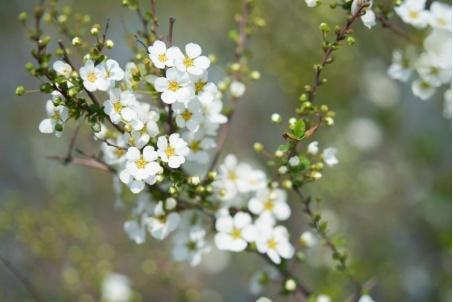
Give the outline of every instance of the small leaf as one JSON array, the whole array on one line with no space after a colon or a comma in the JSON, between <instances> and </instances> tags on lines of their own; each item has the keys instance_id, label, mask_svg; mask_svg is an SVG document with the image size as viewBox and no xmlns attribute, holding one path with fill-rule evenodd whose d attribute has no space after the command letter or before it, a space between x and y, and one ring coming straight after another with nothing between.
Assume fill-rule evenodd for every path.
<instances>
[{"instance_id":1,"label":"small leaf","mask_svg":"<svg viewBox=\"0 0 453 302\"><path fill-rule=\"evenodd\" d=\"M298 139L302 139L303 138L305 133L305 129L306 129L304 121L301 119L300 119L296 121L292 130L294 136L298 138Z\"/></svg>"}]
</instances>

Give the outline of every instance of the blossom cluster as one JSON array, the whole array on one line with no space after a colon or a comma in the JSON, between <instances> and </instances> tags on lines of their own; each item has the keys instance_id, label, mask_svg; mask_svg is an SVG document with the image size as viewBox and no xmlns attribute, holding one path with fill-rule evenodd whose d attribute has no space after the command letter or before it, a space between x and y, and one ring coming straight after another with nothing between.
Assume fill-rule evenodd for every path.
<instances>
[{"instance_id":1,"label":"blossom cluster","mask_svg":"<svg viewBox=\"0 0 453 302\"><path fill-rule=\"evenodd\" d=\"M426 0L406 0L400 5L395 7L395 11L403 22L415 28L428 30L428 34L423 42L423 51L417 54L417 50L411 47L405 51L398 49L393 51L393 61L388 70L389 77L402 82L412 81L411 87L414 95L423 100L428 100L435 94L437 90L445 86L449 87L444 92L445 103L444 107L446 117L451 116L451 91L449 88L451 85L451 47L452 43L451 36L451 29L452 16L451 5L439 2L434 2L430 4L429 9L426 9Z\"/></svg>"}]
</instances>

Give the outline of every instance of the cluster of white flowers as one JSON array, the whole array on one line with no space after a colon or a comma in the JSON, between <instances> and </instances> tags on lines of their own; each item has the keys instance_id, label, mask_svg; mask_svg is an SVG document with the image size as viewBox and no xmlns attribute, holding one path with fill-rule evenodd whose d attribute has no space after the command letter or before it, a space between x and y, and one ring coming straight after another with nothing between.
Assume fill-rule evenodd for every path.
<instances>
[{"instance_id":1,"label":"cluster of white flowers","mask_svg":"<svg viewBox=\"0 0 453 302\"><path fill-rule=\"evenodd\" d=\"M210 60L201 54L201 47L191 42L185 46L185 54L176 46L167 48L163 41L156 41L148 49L149 56L154 68L166 75L159 78L152 74L146 74L146 67L142 64L128 63L124 71L115 60L109 59L97 65L88 56L85 65L77 72L73 71L70 65L62 61L56 61L53 65L56 74L67 79L66 84L71 88L78 79L89 93L98 91L107 93L102 108L112 123L125 131L108 133L106 125L101 125L101 131L95 134L96 138L104 141L102 145L104 160L118 170L121 181L127 185L133 193L139 193L144 189L146 184L152 185L158 181L165 169L177 169L187 162L192 162L200 165L209 162L209 153L216 145L214 138L220 125L226 122L227 118L221 113L223 105L221 99L221 94L213 82L209 82L207 69L210 65ZM39 128L42 133L54 133L60 137L64 126L69 117L69 111L58 92L54 92L51 99L46 105L48 118L42 121ZM145 101L145 96L138 89L141 83L149 87L150 83L159 94L157 102ZM164 116L170 116L172 126L167 129L167 121L162 122ZM136 74L140 74L144 84L137 80Z\"/></svg>"},{"instance_id":2,"label":"cluster of white flowers","mask_svg":"<svg viewBox=\"0 0 453 302\"><path fill-rule=\"evenodd\" d=\"M219 192L219 196L228 208L220 211L216 223L215 243L219 249L237 252L245 250L249 244L254 243L259 252L268 255L273 262L280 263L282 258L291 259L295 250L289 241L289 235L287 229L280 225L276 225L276 221L284 221L290 217L291 211L286 201L286 192L273 184L269 187L267 178L264 172L253 168L248 164L239 162L234 155L228 155L219 169L219 176L214 184ZM246 208L231 215L228 206L233 206Z\"/></svg>"},{"instance_id":3,"label":"cluster of white flowers","mask_svg":"<svg viewBox=\"0 0 453 302\"><path fill-rule=\"evenodd\" d=\"M417 55L412 47L406 51L398 50L393 51L393 60L388 70L388 74L392 78L403 82L412 81L412 91L414 95L423 100L428 100L435 94L436 90L448 84L447 92L445 92L445 116L451 115L451 100L449 87L451 86L451 62L452 42L451 29L452 15L451 6L445 3L437 2L430 3L429 9L426 9L426 0L406 0L394 9L402 21L418 29L428 29L429 33L423 43L424 51Z\"/></svg>"}]
</instances>

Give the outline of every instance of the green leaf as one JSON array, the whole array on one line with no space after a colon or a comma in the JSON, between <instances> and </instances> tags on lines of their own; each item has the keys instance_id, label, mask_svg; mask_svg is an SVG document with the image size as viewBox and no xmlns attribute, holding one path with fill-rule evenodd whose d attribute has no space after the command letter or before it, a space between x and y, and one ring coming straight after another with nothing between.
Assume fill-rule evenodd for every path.
<instances>
[{"instance_id":1,"label":"green leaf","mask_svg":"<svg viewBox=\"0 0 453 302\"><path fill-rule=\"evenodd\" d=\"M294 136L298 138L298 139L302 139L303 138L305 133L305 129L306 129L304 121L301 119L300 119L296 121L292 130Z\"/></svg>"},{"instance_id":2,"label":"green leaf","mask_svg":"<svg viewBox=\"0 0 453 302\"><path fill-rule=\"evenodd\" d=\"M289 149L289 144L283 144L278 146L278 151L285 152L287 152Z\"/></svg>"}]
</instances>

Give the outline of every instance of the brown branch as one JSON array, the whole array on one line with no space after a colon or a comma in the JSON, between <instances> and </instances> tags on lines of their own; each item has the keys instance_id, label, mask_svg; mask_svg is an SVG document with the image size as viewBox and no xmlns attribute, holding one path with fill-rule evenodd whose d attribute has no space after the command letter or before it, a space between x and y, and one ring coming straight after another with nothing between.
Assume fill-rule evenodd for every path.
<instances>
[{"instance_id":1,"label":"brown branch","mask_svg":"<svg viewBox=\"0 0 453 302\"><path fill-rule=\"evenodd\" d=\"M150 3L151 9L151 18L152 22L151 27L151 33L153 34L153 38L154 40L158 39L158 35L157 31L159 23L158 24L157 13L157 0L149 0L152 2Z\"/></svg>"},{"instance_id":2,"label":"brown branch","mask_svg":"<svg viewBox=\"0 0 453 302\"><path fill-rule=\"evenodd\" d=\"M383 28L387 28L394 33L402 37L411 43L418 45L420 44L420 41L406 32L404 30L393 23L384 15L380 13L376 13L376 16L378 20L381 24Z\"/></svg>"},{"instance_id":3,"label":"brown branch","mask_svg":"<svg viewBox=\"0 0 453 302\"><path fill-rule=\"evenodd\" d=\"M170 17L169 20L169 28L168 32L167 41L169 46L172 46L173 40L174 22L175 24L176 20L174 17Z\"/></svg>"},{"instance_id":4,"label":"brown branch","mask_svg":"<svg viewBox=\"0 0 453 302\"><path fill-rule=\"evenodd\" d=\"M235 57L235 63L240 65L240 69L233 74L234 79L238 81L242 80L242 72L244 68L244 64L245 47L248 35L247 28L251 12L251 1L247 0L243 0L242 11L239 22L239 37L236 42ZM235 106L233 106L232 111L228 115L228 120L222 127L219 134L216 147L213 158L209 167L208 172L214 170L220 158L225 143L229 133L231 121L234 115L235 111ZM233 97L231 99L231 103L234 104L238 103L239 98Z\"/></svg>"},{"instance_id":5,"label":"brown branch","mask_svg":"<svg viewBox=\"0 0 453 302\"><path fill-rule=\"evenodd\" d=\"M29 280L17 269L11 264L9 260L0 255L0 261L23 285L33 299L38 302L46 302L46 298L45 300L37 291Z\"/></svg>"},{"instance_id":6,"label":"brown branch","mask_svg":"<svg viewBox=\"0 0 453 302\"><path fill-rule=\"evenodd\" d=\"M93 157L88 158L72 157L68 162L66 157L62 156L48 156L47 158L50 160L55 160L60 162L65 165L72 164L79 165L99 170L110 173L113 173L114 169L103 162Z\"/></svg>"},{"instance_id":7,"label":"brown branch","mask_svg":"<svg viewBox=\"0 0 453 302\"><path fill-rule=\"evenodd\" d=\"M67 154L65 160L67 163L71 161L72 157L73 150L75 145L75 142L77 138L81 125L81 123L79 123L75 130L71 139L70 142Z\"/></svg>"},{"instance_id":8,"label":"brown branch","mask_svg":"<svg viewBox=\"0 0 453 302\"><path fill-rule=\"evenodd\" d=\"M358 8L358 9L353 15L349 17L346 23L341 30L337 32L335 40L331 45L324 50L325 52L320 64L316 69L315 75L313 81L313 83L308 94L308 101L313 102L317 92L318 87L322 84L321 73L325 66L332 61L332 57L333 53L336 48L347 36L351 32L351 27L356 19L357 20L363 13L363 11L369 4L364 4Z\"/></svg>"}]
</instances>

